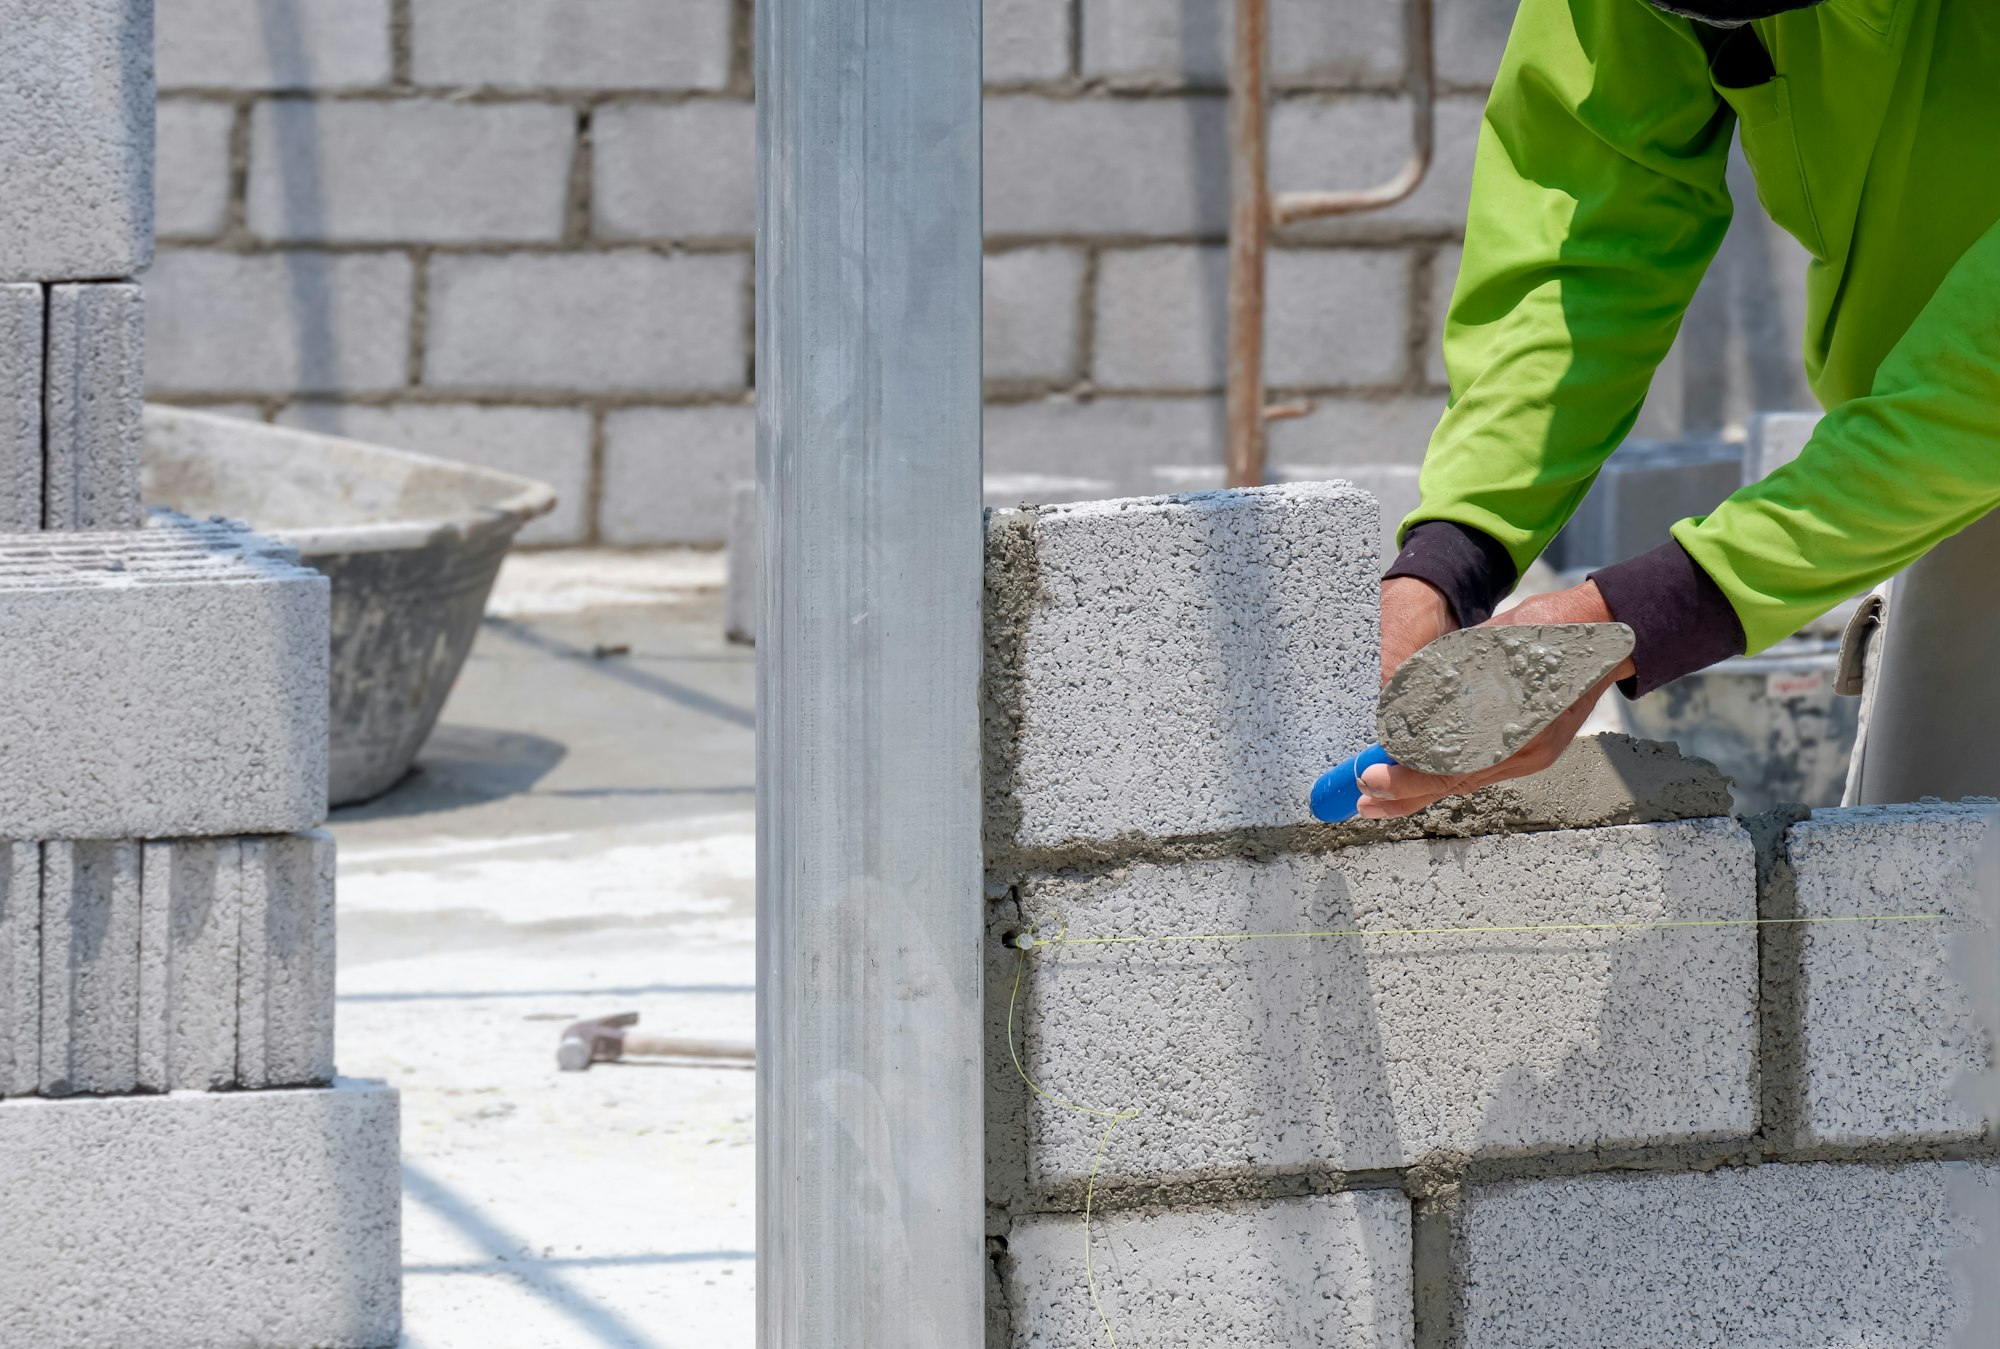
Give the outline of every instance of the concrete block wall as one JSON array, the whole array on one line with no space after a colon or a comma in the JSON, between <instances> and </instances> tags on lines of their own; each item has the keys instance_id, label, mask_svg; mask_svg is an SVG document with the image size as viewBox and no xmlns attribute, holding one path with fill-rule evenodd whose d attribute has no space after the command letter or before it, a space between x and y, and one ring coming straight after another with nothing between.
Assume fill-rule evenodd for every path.
<instances>
[{"instance_id":1,"label":"concrete block wall","mask_svg":"<svg viewBox=\"0 0 2000 1349\"><path fill-rule=\"evenodd\" d=\"M160 261L153 272L153 395L474 460L555 483L566 508L525 531L527 543L722 543L729 487L754 473L750 307L755 191L749 0L159 0ZM1014 499L1057 500L1195 489L1221 483L1228 5L1166 0L985 0L988 470L1022 482ZM1280 231L1270 265L1269 373L1275 398L1311 398L1314 414L1272 426L1273 481L1336 476L1349 466L1417 463L1446 392L1437 336L1456 269L1476 126L1513 15L1513 0L1439 0L1438 168L1415 198L1387 212ZM1410 110L1398 0L1282 0L1272 6L1272 179L1278 189L1359 187L1393 174L1408 151ZM1637 433L1662 439L1719 429L1751 409L1804 406L1798 363L1803 256L1747 207L1688 322L1701 336L1671 361Z\"/></svg>"},{"instance_id":2,"label":"concrete block wall","mask_svg":"<svg viewBox=\"0 0 2000 1349\"><path fill-rule=\"evenodd\" d=\"M1993 806L1937 804L1732 818L1711 769L1617 737L1580 743L1549 775L1398 827L1302 823L1312 775L1369 737L1376 618L1368 580L1325 536L1371 538L1364 493L1318 485L1000 512L989 516L986 669L989 1345L1105 1343L1098 1304L1121 1342L1394 1345L1417 1349L1582 1344L1628 1349L1684 1343L1954 1347L1976 1291L1957 1275L2000 1188L2000 1122L1970 1116L1953 1088L1995 1060L1951 951L1956 937L2000 920L1974 873ZM1238 516L1258 520L1259 551L1229 533Z\"/></svg>"}]
</instances>

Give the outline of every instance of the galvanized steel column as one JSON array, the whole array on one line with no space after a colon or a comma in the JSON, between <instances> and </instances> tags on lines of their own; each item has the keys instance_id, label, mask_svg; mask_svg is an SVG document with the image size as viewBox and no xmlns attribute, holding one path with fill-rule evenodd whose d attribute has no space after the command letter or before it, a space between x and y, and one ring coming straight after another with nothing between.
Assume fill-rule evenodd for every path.
<instances>
[{"instance_id":1,"label":"galvanized steel column","mask_svg":"<svg viewBox=\"0 0 2000 1349\"><path fill-rule=\"evenodd\" d=\"M981 582L981 193L979 0L761 0L756 23L760 177L757 368L762 552L759 657L759 1343L767 1349L958 1349L984 1340L980 919L979 609Z\"/></svg>"}]
</instances>

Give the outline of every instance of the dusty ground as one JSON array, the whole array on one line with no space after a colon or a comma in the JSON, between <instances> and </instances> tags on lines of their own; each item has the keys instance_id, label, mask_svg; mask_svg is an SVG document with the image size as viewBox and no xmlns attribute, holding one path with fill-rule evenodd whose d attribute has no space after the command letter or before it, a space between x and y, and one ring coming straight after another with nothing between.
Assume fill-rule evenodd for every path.
<instances>
[{"instance_id":1,"label":"dusty ground","mask_svg":"<svg viewBox=\"0 0 2000 1349\"><path fill-rule=\"evenodd\" d=\"M339 1063L345 1075L385 1078L403 1090L406 1345L413 1349L713 1349L754 1344L753 1075L744 1069L637 1065L558 1073L554 1054L562 1025L582 1016L638 1010L645 1026L748 1041L753 1031L753 653L721 638L718 558L563 554L515 559L418 774L379 802L335 815L341 849Z\"/></svg>"}]
</instances>

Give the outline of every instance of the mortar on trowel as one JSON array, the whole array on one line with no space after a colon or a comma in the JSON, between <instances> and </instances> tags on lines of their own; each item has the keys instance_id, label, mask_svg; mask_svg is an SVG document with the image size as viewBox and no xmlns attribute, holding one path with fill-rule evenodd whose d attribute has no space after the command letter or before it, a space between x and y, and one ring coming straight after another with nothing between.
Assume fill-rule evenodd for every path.
<instances>
[{"instance_id":1,"label":"mortar on trowel","mask_svg":"<svg viewBox=\"0 0 2000 1349\"><path fill-rule=\"evenodd\" d=\"M1488 625L1446 633L1409 657L1384 686L1377 704L1377 743L1329 769L1313 785L1309 803L1314 818L1331 824L1350 820L1358 813L1362 775L1373 766L1401 764L1432 775L1459 776L1480 772L1506 760L1535 738L1633 653L1633 630L1619 622L1533 625Z\"/></svg>"}]
</instances>

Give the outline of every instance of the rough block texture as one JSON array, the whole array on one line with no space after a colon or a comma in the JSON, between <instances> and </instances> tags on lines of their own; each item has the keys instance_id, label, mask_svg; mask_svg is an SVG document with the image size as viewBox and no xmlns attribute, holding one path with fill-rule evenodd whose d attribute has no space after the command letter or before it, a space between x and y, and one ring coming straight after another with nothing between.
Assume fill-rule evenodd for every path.
<instances>
[{"instance_id":1,"label":"rough block texture","mask_svg":"<svg viewBox=\"0 0 2000 1349\"><path fill-rule=\"evenodd\" d=\"M602 391L693 391L741 388L745 375L741 347L716 341L717 333L742 333L750 301L747 258L725 254L687 254L667 258L643 251L588 255L440 257L432 262L426 375L434 385L474 388L586 388ZM519 320L527 312L536 316L530 325Z\"/></svg>"},{"instance_id":2,"label":"rough block texture","mask_svg":"<svg viewBox=\"0 0 2000 1349\"><path fill-rule=\"evenodd\" d=\"M662 87L720 89L728 78L731 37L729 0L507 0L412 0L414 72L419 83L509 87L642 88Z\"/></svg>"},{"instance_id":3,"label":"rough block texture","mask_svg":"<svg viewBox=\"0 0 2000 1349\"><path fill-rule=\"evenodd\" d=\"M137 283L57 285L49 289L45 419L44 527L53 530L124 530L137 528L143 521L140 493L146 333L144 296Z\"/></svg>"},{"instance_id":4,"label":"rough block texture","mask_svg":"<svg viewBox=\"0 0 2000 1349\"><path fill-rule=\"evenodd\" d=\"M204 100L162 99L158 106L156 224L161 237L207 237L221 233L227 224L231 190L230 141L236 111L230 104Z\"/></svg>"},{"instance_id":5,"label":"rough block texture","mask_svg":"<svg viewBox=\"0 0 2000 1349\"><path fill-rule=\"evenodd\" d=\"M246 254L200 250L177 250L165 253L147 277L152 351L148 369L153 390L165 392L242 394L357 392L401 387L407 376L414 265L403 256L309 252Z\"/></svg>"},{"instance_id":6,"label":"rough block texture","mask_svg":"<svg viewBox=\"0 0 2000 1349\"><path fill-rule=\"evenodd\" d=\"M988 84L1060 79L1069 72L1071 7L1069 0L985 0L983 7L983 75Z\"/></svg>"},{"instance_id":7,"label":"rough block texture","mask_svg":"<svg viewBox=\"0 0 2000 1349\"><path fill-rule=\"evenodd\" d=\"M327 783L328 593L326 578L297 564L294 552L237 527L183 523L121 534L50 534L0 539L0 687L9 691L0 705L0 838L137 838L289 831L316 826L325 816Z\"/></svg>"},{"instance_id":8,"label":"rough block texture","mask_svg":"<svg viewBox=\"0 0 2000 1349\"><path fill-rule=\"evenodd\" d=\"M1076 249L1052 247L1013 250L987 256L984 261L984 365L987 381L1065 383L1075 378L1080 367L1080 295L1085 273L1084 255Z\"/></svg>"},{"instance_id":9,"label":"rough block texture","mask_svg":"<svg viewBox=\"0 0 2000 1349\"><path fill-rule=\"evenodd\" d=\"M1318 773L1369 743L1377 683L1377 520L1373 499L1342 483L1314 484L1094 503L994 516L988 529L987 822L989 849L1042 848L1142 834L1165 837L1307 822L1307 792Z\"/></svg>"},{"instance_id":10,"label":"rough block texture","mask_svg":"<svg viewBox=\"0 0 2000 1349\"><path fill-rule=\"evenodd\" d=\"M1211 96L1085 102L1020 95L988 98L984 121L986 229L989 236L1107 233L1142 236L1218 233L1225 229L1228 197L1226 155L1207 152L1226 146L1224 100Z\"/></svg>"},{"instance_id":11,"label":"rough block texture","mask_svg":"<svg viewBox=\"0 0 2000 1349\"><path fill-rule=\"evenodd\" d=\"M1048 1349L1091 1349L1106 1343L1104 1319L1122 1344L1407 1349L1413 1342L1410 1204L1399 1191L1362 1191L1269 1203L1153 1213L1098 1214L1091 1226L1092 1266L1104 1320L1093 1305L1084 1272L1084 1222L1077 1216L1039 1216L1016 1222L1008 1236L1003 1289L1015 1344Z\"/></svg>"},{"instance_id":12,"label":"rough block texture","mask_svg":"<svg viewBox=\"0 0 2000 1349\"><path fill-rule=\"evenodd\" d=\"M1311 854L1131 866L1111 875L1031 874L994 911L989 970L989 1198L1072 1201L1095 1159L1104 1124L1024 1091L1004 1033L1017 973L1021 974L1013 1037L1027 1076L1049 1094L1080 1104L1139 1112L1109 1135L1099 1178L1222 1178L1315 1167L1346 1171L1408 1166L1439 1148L1486 1157L1739 1139L1755 1129L1757 930L1745 925L1048 947L1020 958L997 941L1010 928L1080 938L1188 933L1299 932L1746 920L1755 916L1751 839L1730 819L1535 834L1392 843Z\"/></svg>"},{"instance_id":13,"label":"rough block texture","mask_svg":"<svg viewBox=\"0 0 2000 1349\"><path fill-rule=\"evenodd\" d=\"M324 1083L333 1077L335 969L335 846L331 835L319 830L283 838L241 839L241 966L238 1009L237 1081L247 1089Z\"/></svg>"},{"instance_id":14,"label":"rough block texture","mask_svg":"<svg viewBox=\"0 0 2000 1349\"><path fill-rule=\"evenodd\" d=\"M1980 1241L1979 1231L1952 1209L1950 1187L1971 1182L1990 1193L2000 1180L1992 1165L1925 1163L1902 1166L1774 1165L1685 1175L1599 1176L1527 1181L1471 1189L1462 1211L1456 1310L1463 1349L1526 1349L1530 1346L1839 1346L1843 1349L1953 1349L1970 1305L1969 1290L1954 1275L1954 1258Z\"/></svg>"},{"instance_id":15,"label":"rough block texture","mask_svg":"<svg viewBox=\"0 0 2000 1349\"><path fill-rule=\"evenodd\" d=\"M1188 6L1177 0L1083 0L1083 73L1128 85L1186 81L1210 87L1226 83L1233 45L1232 10L1218 5ZM1393 83L1401 76L1404 63L1401 14L1397 7L1360 0L1273 0L1269 7L1269 44L1272 79L1281 84L1322 83L1346 86Z\"/></svg>"},{"instance_id":16,"label":"rough block texture","mask_svg":"<svg viewBox=\"0 0 2000 1349\"><path fill-rule=\"evenodd\" d=\"M391 0L289 0L277 6L266 0L155 0L158 10L158 79L162 88L207 88L257 90L333 89L386 83L391 75Z\"/></svg>"},{"instance_id":17,"label":"rough block texture","mask_svg":"<svg viewBox=\"0 0 2000 1349\"><path fill-rule=\"evenodd\" d=\"M0 284L0 534L35 532L42 527L44 397L45 291L36 284Z\"/></svg>"},{"instance_id":18,"label":"rough block texture","mask_svg":"<svg viewBox=\"0 0 2000 1349\"><path fill-rule=\"evenodd\" d=\"M42 928L41 1093L47 1095L126 1093L138 1086L141 925L141 847L135 842L54 842L43 846L41 898Z\"/></svg>"},{"instance_id":19,"label":"rough block texture","mask_svg":"<svg viewBox=\"0 0 2000 1349\"><path fill-rule=\"evenodd\" d=\"M592 435L590 414L577 409L457 404L409 404L381 407L303 401L289 406L276 420L281 424L469 462L549 483L559 494L555 510L529 524L515 537L522 544L560 544L581 542L588 534Z\"/></svg>"},{"instance_id":20,"label":"rough block texture","mask_svg":"<svg viewBox=\"0 0 2000 1349\"><path fill-rule=\"evenodd\" d=\"M1806 924L1797 933L1800 1029L1799 1122L1806 1142L1835 1145L1958 1140L1980 1136L1983 1124L1954 1097L1962 1078L1987 1066L1993 1052L1976 1020L1972 998L1950 960L1953 937L1969 923L2000 921L2000 897L1980 894L1976 866L1992 813L1992 806L1931 804L1822 810L1790 830L1787 838L1800 918L1842 918L1901 913L1947 913L1947 922Z\"/></svg>"},{"instance_id":21,"label":"rough block texture","mask_svg":"<svg viewBox=\"0 0 2000 1349\"><path fill-rule=\"evenodd\" d=\"M32 1094L40 1090L41 949L41 858L38 844L9 841L0 845L0 1097Z\"/></svg>"},{"instance_id":22,"label":"rough block texture","mask_svg":"<svg viewBox=\"0 0 2000 1349\"><path fill-rule=\"evenodd\" d=\"M606 237L692 238L749 235L755 228L756 186L755 109L749 102L697 101L664 106L640 105L604 108L592 119L593 205L597 229Z\"/></svg>"},{"instance_id":23,"label":"rough block texture","mask_svg":"<svg viewBox=\"0 0 2000 1349\"><path fill-rule=\"evenodd\" d=\"M141 861L141 928L137 1081L146 1091L214 1090L237 1085L238 992L242 938L243 844L239 838L146 842Z\"/></svg>"},{"instance_id":24,"label":"rough block texture","mask_svg":"<svg viewBox=\"0 0 2000 1349\"><path fill-rule=\"evenodd\" d=\"M703 407L625 410L611 413L605 421L605 489L599 528L603 540L620 544L697 543L715 541L719 524L725 523L733 485L755 475L755 409L744 405Z\"/></svg>"},{"instance_id":25,"label":"rough block texture","mask_svg":"<svg viewBox=\"0 0 2000 1349\"><path fill-rule=\"evenodd\" d=\"M0 1102L0 1173L8 1176L7 1220L0 1232L0 1342L65 1349L207 1349L220 1345L259 1349L390 1349L400 1332L400 1215L397 1094L377 1083L343 1082L327 1090Z\"/></svg>"},{"instance_id":26,"label":"rough block texture","mask_svg":"<svg viewBox=\"0 0 2000 1349\"><path fill-rule=\"evenodd\" d=\"M247 204L249 230L260 237L282 241L379 242L406 240L467 243L558 240L563 234L575 127L574 110L553 104L464 105L443 100L311 101L286 99L258 103L253 116Z\"/></svg>"},{"instance_id":27,"label":"rough block texture","mask_svg":"<svg viewBox=\"0 0 2000 1349\"><path fill-rule=\"evenodd\" d=\"M52 281L127 277L145 268L153 253L153 0L0 0L0 184L0 280Z\"/></svg>"}]
</instances>

